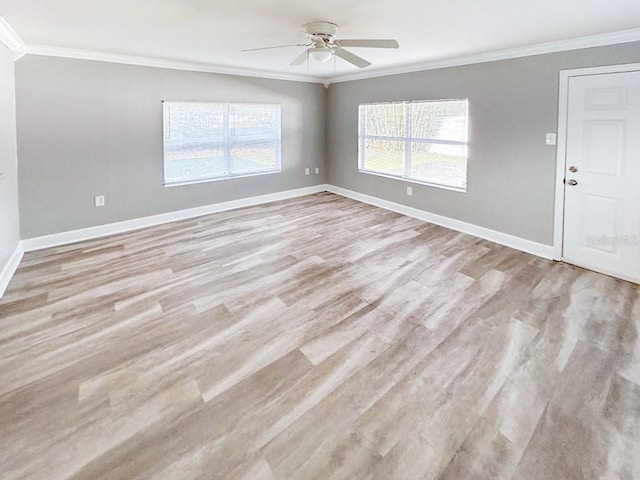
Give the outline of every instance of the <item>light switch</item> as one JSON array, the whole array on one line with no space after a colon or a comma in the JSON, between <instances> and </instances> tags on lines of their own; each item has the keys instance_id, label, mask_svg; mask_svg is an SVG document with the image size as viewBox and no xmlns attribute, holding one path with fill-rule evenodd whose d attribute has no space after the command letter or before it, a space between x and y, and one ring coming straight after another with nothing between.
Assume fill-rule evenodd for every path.
<instances>
[{"instance_id":1,"label":"light switch","mask_svg":"<svg viewBox=\"0 0 640 480\"><path fill-rule=\"evenodd\" d=\"M557 141L557 134L555 133L546 133L546 145L556 145Z\"/></svg>"}]
</instances>

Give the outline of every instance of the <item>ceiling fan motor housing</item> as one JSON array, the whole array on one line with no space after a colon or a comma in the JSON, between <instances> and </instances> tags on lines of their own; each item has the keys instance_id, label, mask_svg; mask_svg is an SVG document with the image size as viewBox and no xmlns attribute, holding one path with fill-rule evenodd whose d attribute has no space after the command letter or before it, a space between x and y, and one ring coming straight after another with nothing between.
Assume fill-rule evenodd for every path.
<instances>
[{"instance_id":1,"label":"ceiling fan motor housing","mask_svg":"<svg viewBox=\"0 0 640 480\"><path fill-rule=\"evenodd\" d=\"M311 37L317 37L322 38L325 42L330 43L336 36L338 29L338 25L334 23L330 22L318 21L320 22L311 22L304 25L304 33Z\"/></svg>"}]
</instances>

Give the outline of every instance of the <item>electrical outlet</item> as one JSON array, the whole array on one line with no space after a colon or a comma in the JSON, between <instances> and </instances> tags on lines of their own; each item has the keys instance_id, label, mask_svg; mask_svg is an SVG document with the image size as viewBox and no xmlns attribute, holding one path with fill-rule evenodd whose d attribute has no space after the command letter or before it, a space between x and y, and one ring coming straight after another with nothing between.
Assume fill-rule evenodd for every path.
<instances>
[{"instance_id":1,"label":"electrical outlet","mask_svg":"<svg viewBox=\"0 0 640 480\"><path fill-rule=\"evenodd\" d=\"M315 173L316 175L320 173L320 170L317 166L315 169Z\"/></svg>"},{"instance_id":2,"label":"electrical outlet","mask_svg":"<svg viewBox=\"0 0 640 480\"><path fill-rule=\"evenodd\" d=\"M406 188L406 192L408 196L412 196L413 190L412 192L412 188L411 186L407 186Z\"/></svg>"},{"instance_id":3,"label":"electrical outlet","mask_svg":"<svg viewBox=\"0 0 640 480\"><path fill-rule=\"evenodd\" d=\"M309 168L305 168L305 175L308 175L306 176L310 175L310 170Z\"/></svg>"},{"instance_id":4,"label":"electrical outlet","mask_svg":"<svg viewBox=\"0 0 640 480\"><path fill-rule=\"evenodd\" d=\"M97 207L101 207L105 205L105 196L101 195L99 196L95 196L94 201L95 206Z\"/></svg>"},{"instance_id":5,"label":"electrical outlet","mask_svg":"<svg viewBox=\"0 0 640 480\"><path fill-rule=\"evenodd\" d=\"M557 141L557 135L554 133L546 133L546 145L556 145Z\"/></svg>"}]
</instances>

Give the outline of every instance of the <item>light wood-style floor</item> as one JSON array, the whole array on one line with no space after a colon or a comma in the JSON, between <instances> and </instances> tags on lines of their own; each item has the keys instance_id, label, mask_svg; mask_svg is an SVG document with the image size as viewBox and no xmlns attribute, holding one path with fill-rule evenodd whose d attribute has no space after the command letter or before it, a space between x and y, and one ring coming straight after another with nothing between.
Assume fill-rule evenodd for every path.
<instances>
[{"instance_id":1,"label":"light wood-style floor","mask_svg":"<svg viewBox=\"0 0 640 480\"><path fill-rule=\"evenodd\" d=\"M318 195L203 217L94 241L27 254L0 306L0 477L4 479L300 479L508 479L527 480L640 479L640 287L601 275L537 257L330 194Z\"/></svg>"}]
</instances>

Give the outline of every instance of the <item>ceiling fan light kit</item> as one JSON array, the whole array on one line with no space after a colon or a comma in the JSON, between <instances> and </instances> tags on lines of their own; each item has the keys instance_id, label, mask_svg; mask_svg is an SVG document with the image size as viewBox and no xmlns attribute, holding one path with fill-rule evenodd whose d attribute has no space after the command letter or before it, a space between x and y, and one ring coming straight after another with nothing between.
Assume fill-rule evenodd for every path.
<instances>
[{"instance_id":1,"label":"ceiling fan light kit","mask_svg":"<svg viewBox=\"0 0 640 480\"><path fill-rule=\"evenodd\" d=\"M368 61L344 49L344 47L365 48L387 48L396 49L400 47L396 40L388 39L337 39L338 24L330 22L312 22L304 25L302 31L306 35L308 43L250 49L242 51L250 51L297 46L303 46L308 48L293 60L290 65L294 66L299 65L309 60L317 62L326 62L333 58L338 57L359 68L364 68L372 64Z\"/></svg>"},{"instance_id":2,"label":"ceiling fan light kit","mask_svg":"<svg viewBox=\"0 0 640 480\"><path fill-rule=\"evenodd\" d=\"M334 53L332 49L328 47L313 47L308 49L308 53L309 59L318 62L324 62L328 61L332 58Z\"/></svg>"}]
</instances>

